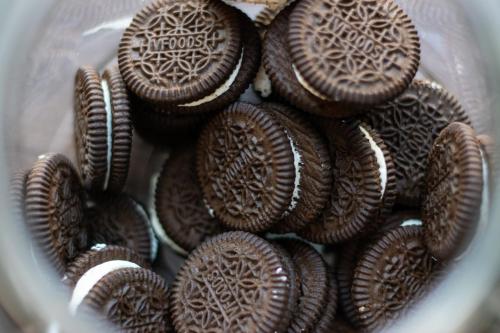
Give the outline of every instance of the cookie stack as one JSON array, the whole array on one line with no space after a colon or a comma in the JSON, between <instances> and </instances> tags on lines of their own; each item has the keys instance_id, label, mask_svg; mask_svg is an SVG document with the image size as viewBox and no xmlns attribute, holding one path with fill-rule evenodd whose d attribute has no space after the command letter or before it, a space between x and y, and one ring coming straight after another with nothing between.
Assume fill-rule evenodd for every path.
<instances>
[{"instance_id":1,"label":"cookie stack","mask_svg":"<svg viewBox=\"0 0 500 333\"><path fill-rule=\"evenodd\" d=\"M414 79L420 64L419 36L408 15L392 0L304 0L290 1L154 0L135 15L117 48L117 66L100 72L91 66L80 67L75 76L75 141L78 169L65 157L59 154L42 155L29 172L17 175L10 186L16 215L24 217L39 251L46 255L71 293L67 306L73 315L89 310L124 331L137 332L341 332L374 331L386 328L407 313L441 281L447 269L475 247L488 215L489 152L493 143L484 136L477 136L465 111L456 98L436 82ZM130 163L144 164L131 153L134 132L169 153L160 171L141 181L152 186L147 208L134 198L135 193L124 193ZM168 266L164 258L156 259L157 239L161 248L174 251L183 262L169 287L161 268ZM254 92L266 92L260 99Z\"/></svg>"}]
</instances>

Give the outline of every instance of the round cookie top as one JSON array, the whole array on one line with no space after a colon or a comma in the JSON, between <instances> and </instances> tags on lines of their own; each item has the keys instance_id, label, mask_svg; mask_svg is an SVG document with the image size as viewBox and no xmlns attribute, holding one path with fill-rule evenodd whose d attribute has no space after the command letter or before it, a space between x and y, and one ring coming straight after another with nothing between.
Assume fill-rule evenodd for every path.
<instances>
[{"instance_id":1,"label":"round cookie top","mask_svg":"<svg viewBox=\"0 0 500 333\"><path fill-rule=\"evenodd\" d=\"M100 279L92 288L83 300L83 304L88 306L116 325L120 330L133 333L146 332L168 332L170 325L168 314L168 308L169 304L167 284L162 278L150 270L142 268L124 268L110 272Z\"/></svg>"},{"instance_id":2,"label":"round cookie top","mask_svg":"<svg viewBox=\"0 0 500 333\"><path fill-rule=\"evenodd\" d=\"M157 182L155 194L155 208L160 223L168 237L185 251L190 252L199 245L206 239L222 232L223 228L219 221L211 215L204 201L202 192L196 176L196 159L194 147L187 147L173 152L170 158L166 160Z\"/></svg>"},{"instance_id":3,"label":"round cookie top","mask_svg":"<svg viewBox=\"0 0 500 333\"><path fill-rule=\"evenodd\" d=\"M139 12L125 32L120 43L118 54L120 70L128 87L133 93L146 100L157 103L177 104L199 99L212 92L227 79L237 64L241 51L241 45L238 15L234 15L234 10L220 1L212 0L189 0L185 1L167 0L156 0Z\"/></svg>"},{"instance_id":4,"label":"round cookie top","mask_svg":"<svg viewBox=\"0 0 500 333\"><path fill-rule=\"evenodd\" d=\"M79 254L87 245L87 231L83 221L84 199L84 191L77 174L72 164L65 156L58 154L47 154L41 156L34 165L28 176L26 184L26 213L27 223L32 235L57 271L62 274L67 264Z\"/></svg>"},{"instance_id":5,"label":"round cookie top","mask_svg":"<svg viewBox=\"0 0 500 333\"><path fill-rule=\"evenodd\" d=\"M409 206L421 206L421 190L424 184L428 161L428 156L434 141L442 130L453 121L468 123L470 122L465 112L455 97L438 85L429 81L419 81L415 80L405 92L392 101L376 107L363 114L362 119L378 131L390 151L394 161L396 170L397 202Z\"/></svg>"},{"instance_id":6,"label":"round cookie top","mask_svg":"<svg viewBox=\"0 0 500 333\"><path fill-rule=\"evenodd\" d=\"M423 201L422 216L426 244L432 254L439 259L449 259L465 250L475 231L478 224L483 192L483 173L481 152L473 129L468 125L461 123L452 123L444 129L436 140L429 156L429 163Z\"/></svg>"},{"instance_id":7,"label":"round cookie top","mask_svg":"<svg viewBox=\"0 0 500 333\"><path fill-rule=\"evenodd\" d=\"M282 239L277 242L289 253L297 269L299 275L300 285L299 301L297 310L293 316L289 327L288 332L292 333L307 332L312 330L320 320L328 300L329 277L326 265L321 256L313 247L308 244L298 240L292 239Z\"/></svg>"},{"instance_id":8,"label":"round cookie top","mask_svg":"<svg viewBox=\"0 0 500 333\"><path fill-rule=\"evenodd\" d=\"M416 73L420 59L420 44L417 32L410 19L393 0L363 0L359 1L345 0L304 0L297 4L290 17L288 36L291 57L296 68L300 75L314 91L328 100L358 104L375 104L383 102L401 93L410 83Z\"/></svg>"},{"instance_id":9,"label":"round cookie top","mask_svg":"<svg viewBox=\"0 0 500 333\"><path fill-rule=\"evenodd\" d=\"M352 296L361 326L369 330L380 329L392 323L406 313L410 307L429 291L430 287L441 271L441 266L428 251L423 241L423 232L422 227L412 226L398 228L390 231L367 249L361 257L355 271L352 289Z\"/></svg>"},{"instance_id":10,"label":"round cookie top","mask_svg":"<svg viewBox=\"0 0 500 333\"><path fill-rule=\"evenodd\" d=\"M286 268L277 250L268 242L254 235L244 232L229 232L217 236L205 242L192 252L178 273L171 292L171 314L175 330L180 333L196 331L225 332L275 332L282 326L282 319L289 309L290 276L286 275Z\"/></svg>"},{"instance_id":11,"label":"round cookie top","mask_svg":"<svg viewBox=\"0 0 500 333\"><path fill-rule=\"evenodd\" d=\"M213 118L202 132L198 141L197 170L199 179L205 199L222 223L232 228L254 232L266 230L280 220L290 205L294 188L295 172L293 151L289 140L280 123L266 110L246 103L236 103Z\"/></svg>"},{"instance_id":12,"label":"round cookie top","mask_svg":"<svg viewBox=\"0 0 500 333\"><path fill-rule=\"evenodd\" d=\"M376 134L363 127L363 123L356 121L329 121L325 126L325 131L328 135L333 172L333 183L330 198L322 215L317 222L309 224L299 232L301 236L312 241L325 244L342 242L359 236L371 227L377 217L382 206L385 193L383 183L381 168L377 159L377 155L366 133L373 138Z\"/></svg>"},{"instance_id":13,"label":"round cookie top","mask_svg":"<svg viewBox=\"0 0 500 333\"><path fill-rule=\"evenodd\" d=\"M155 248L157 244L152 231L148 215L142 206L129 195L122 193L122 194L110 196L100 196L97 200L90 202L86 211L86 219L88 223L90 244L100 244L117 245L127 247L135 251L141 255L147 260L153 261L156 250Z\"/></svg>"},{"instance_id":14,"label":"round cookie top","mask_svg":"<svg viewBox=\"0 0 500 333\"><path fill-rule=\"evenodd\" d=\"M104 95L99 74L95 69L89 66L78 68L75 78L74 103L75 121L75 137L78 165L83 185L87 188L97 188L102 189L106 177L107 159L107 138L108 132L106 126L106 113Z\"/></svg>"},{"instance_id":15,"label":"round cookie top","mask_svg":"<svg viewBox=\"0 0 500 333\"><path fill-rule=\"evenodd\" d=\"M262 61L263 66L272 84L272 89L276 91L280 96L301 110L327 117L340 118L350 117L362 111L350 106L321 99L310 92L302 86L297 77L290 59L290 55L286 38L282 38L288 33L288 27L289 17L296 3L293 3L281 11L269 26L264 37Z\"/></svg>"},{"instance_id":16,"label":"round cookie top","mask_svg":"<svg viewBox=\"0 0 500 333\"><path fill-rule=\"evenodd\" d=\"M128 248L122 246L99 244L97 244L87 251L81 254L77 257L69 264L64 277L63 282L67 283L70 287L74 287L82 276L89 270L94 267L109 261L118 260L132 262L143 268L149 268L149 265L146 260L142 256Z\"/></svg>"}]
</instances>

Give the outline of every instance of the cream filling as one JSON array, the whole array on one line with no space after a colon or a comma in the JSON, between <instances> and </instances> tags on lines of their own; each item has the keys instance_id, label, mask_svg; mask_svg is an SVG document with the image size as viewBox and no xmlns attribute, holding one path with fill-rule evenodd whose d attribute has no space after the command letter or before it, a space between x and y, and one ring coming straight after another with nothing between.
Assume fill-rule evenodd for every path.
<instances>
[{"instance_id":1,"label":"cream filling","mask_svg":"<svg viewBox=\"0 0 500 333\"><path fill-rule=\"evenodd\" d=\"M287 216L296 208L297 204L300 199L300 185L301 175L302 157L300 153L297 148L295 143L286 130L285 131L287 136L293 153L294 161L295 176L294 181L294 188L291 201L289 206L282 215L282 219Z\"/></svg>"},{"instance_id":2,"label":"cream filling","mask_svg":"<svg viewBox=\"0 0 500 333\"><path fill-rule=\"evenodd\" d=\"M254 80L254 89L259 92L261 96L265 98L270 96L272 92L272 85L269 77L265 71L263 66L261 65Z\"/></svg>"},{"instance_id":3,"label":"cream filling","mask_svg":"<svg viewBox=\"0 0 500 333\"><path fill-rule=\"evenodd\" d=\"M105 107L106 117L107 139L107 164L105 178L103 186L103 191L107 190L111 173L112 151L112 122L113 120L111 100L111 96L108 83L106 80L101 80L101 87L103 92Z\"/></svg>"},{"instance_id":4,"label":"cream filling","mask_svg":"<svg viewBox=\"0 0 500 333\"><path fill-rule=\"evenodd\" d=\"M301 86L313 95L321 99L322 100L329 100L327 97L316 90L306 82L306 81L301 75L294 65L292 63L292 68L296 78Z\"/></svg>"},{"instance_id":5,"label":"cream filling","mask_svg":"<svg viewBox=\"0 0 500 333\"><path fill-rule=\"evenodd\" d=\"M249 3L243 2L234 2L230 1L232 2L226 2L230 5L236 8L237 8L247 15L248 17L254 21L257 17L263 10L267 8L266 4Z\"/></svg>"},{"instance_id":6,"label":"cream filling","mask_svg":"<svg viewBox=\"0 0 500 333\"><path fill-rule=\"evenodd\" d=\"M184 104L178 106L185 107L191 107L198 106L202 104L207 103L217 98L229 90L232 85L236 79L238 75L241 68L242 61L244 53L244 49L242 49L240 57L238 62L235 68L227 80L211 94L200 99L195 101Z\"/></svg>"},{"instance_id":7,"label":"cream filling","mask_svg":"<svg viewBox=\"0 0 500 333\"><path fill-rule=\"evenodd\" d=\"M208 213L212 218L215 218L215 214L214 210L209 204L206 199L203 199L203 202Z\"/></svg>"},{"instance_id":8,"label":"cream filling","mask_svg":"<svg viewBox=\"0 0 500 333\"><path fill-rule=\"evenodd\" d=\"M371 136L368 131L361 126L359 126L360 129L365 136L369 141L371 148L375 153L378 165L379 165L380 180L382 192L381 190L381 199L384 196L387 183L387 167L384 155L382 150L376 143Z\"/></svg>"},{"instance_id":9,"label":"cream filling","mask_svg":"<svg viewBox=\"0 0 500 333\"><path fill-rule=\"evenodd\" d=\"M164 244L168 246L176 252L183 256L187 256L188 252L181 247L172 240L167 234L160 222L158 216L156 212L154 200L155 196L154 194L157 181L159 177L159 173L158 173L152 177L152 187L151 185L152 193L150 196L151 200L149 204L149 207L151 219L151 224L154 232L160 241Z\"/></svg>"},{"instance_id":10,"label":"cream filling","mask_svg":"<svg viewBox=\"0 0 500 333\"><path fill-rule=\"evenodd\" d=\"M70 313L75 314L79 306L83 301L90 291L103 277L112 272L120 269L129 268L139 268L141 267L132 262L121 260L112 260L93 267L83 274L77 283L73 291L69 306Z\"/></svg>"},{"instance_id":11,"label":"cream filling","mask_svg":"<svg viewBox=\"0 0 500 333\"><path fill-rule=\"evenodd\" d=\"M95 244L91 247L91 250L97 251L101 251L105 249L107 246L107 244L99 243Z\"/></svg>"},{"instance_id":12,"label":"cream filling","mask_svg":"<svg viewBox=\"0 0 500 333\"><path fill-rule=\"evenodd\" d=\"M416 226L420 226L422 225L422 221L419 219L410 219L403 221L400 225L401 227Z\"/></svg>"},{"instance_id":13,"label":"cream filling","mask_svg":"<svg viewBox=\"0 0 500 333\"><path fill-rule=\"evenodd\" d=\"M157 256L158 250L159 244L158 246L158 241L153 230L153 228L149 218L146 212L142 206L138 203L134 201L133 202L134 204L136 209L145 221L147 221L148 225L147 227L149 235L150 241L150 253L151 257L150 258L151 262L153 262Z\"/></svg>"}]
</instances>

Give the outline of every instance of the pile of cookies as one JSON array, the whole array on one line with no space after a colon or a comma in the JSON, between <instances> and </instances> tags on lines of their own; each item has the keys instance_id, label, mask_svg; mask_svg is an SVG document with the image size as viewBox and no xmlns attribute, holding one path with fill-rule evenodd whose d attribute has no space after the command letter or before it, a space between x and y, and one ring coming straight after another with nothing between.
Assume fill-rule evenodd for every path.
<instances>
[{"instance_id":1,"label":"pile of cookies","mask_svg":"<svg viewBox=\"0 0 500 333\"><path fill-rule=\"evenodd\" d=\"M455 97L435 82L415 79L420 63L420 37L410 19L393 0L184 0L154 0L135 15L118 46L117 66L100 71L88 65L78 69L75 79L74 126L77 167L65 156L53 152L40 156L31 169L12 178L11 191L16 214L24 219L37 247L57 270L63 285L70 290L69 311L74 315L89 312L127 332L339 332L374 331L390 326L430 292L449 269L474 246L487 218L491 139L476 134L467 115ZM159 174L140 181L153 184L151 202L141 203L125 191L134 134L170 151ZM186 258L170 286L155 268L163 264L156 259L158 247L168 248Z\"/></svg>"}]
</instances>

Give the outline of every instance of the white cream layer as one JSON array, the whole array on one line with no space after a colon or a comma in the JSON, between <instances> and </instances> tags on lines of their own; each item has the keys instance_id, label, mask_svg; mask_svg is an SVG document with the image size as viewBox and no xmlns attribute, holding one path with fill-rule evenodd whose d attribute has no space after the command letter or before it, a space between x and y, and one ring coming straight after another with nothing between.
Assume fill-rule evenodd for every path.
<instances>
[{"instance_id":1,"label":"white cream layer","mask_svg":"<svg viewBox=\"0 0 500 333\"><path fill-rule=\"evenodd\" d=\"M287 216L295 209L297 204L300 199L300 182L301 178L302 156L297 148L295 143L286 130L285 131L287 136L293 153L294 161L295 176L294 181L294 188L291 201L289 206L285 212L283 213L282 218Z\"/></svg>"},{"instance_id":2,"label":"white cream layer","mask_svg":"<svg viewBox=\"0 0 500 333\"><path fill-rule=\"evenodd\" d=\"M73 291L72 297L69 306L70 313L75 314L79 306L90 291L103 277L112 272L120 269L129 268L141 268L136 264L128 261L120 260L112 260L93 267L83 274L77 283Z\"/></svg>"},{"instance_id":3,"label":"white cream layer","mask_svg":"<svg viewBox=\"0 0 500 333\"><path fill-rule=\"evenodd\" d=\"M203 202L204 203L206 210L207 208L207 211L210 216L210 217L215 218L215 214L214 210L209 204L205 198L204 197Z\"/></svg>"},{"instance_id":4,"label":"white cream layer","mask_svg":"<svg viewBox=\"0 0 500 333\"><path fill-rule=\"evenodd\" d=\"M416 226L420 226L422 225L422 221L419 219L410 219L403 221L400 225L401 227Z\"/></svg>"},{"instance_id":5,"label":"white cream layer","mask_svg":"<svg viewBox=\"0 0 500 333\"><path fill-rule=\"evenodd\" d=\"M326 96L322 94L309 85L296 68L292 63L292 68L296 78L301 86L315 96L322 100L329 100Z\"/></svg>"},{"instance_id":6,"label":"white cream layer","mask_svg":"<svg viewBox=\"0 0 500 333\"><path fill-rule=\"evenodd\" d=\"M230 1L232 2L226 2L230 5L237 8L247 15L248 17L254 21L261 12L267 7L266 4L249 3L245 2L234 2Z\"/></svg>"},{"instance_id":7,"label":"white cream layer","mask_svg":"<svg viewBox=\"0 0 500 333\"><path fill-rule=\"evenodd\" d=\"M227 80L213 92L213 93L198 100L184 104L178 105L184 107L191 107L198 106L202 104L207 103L217 98L229 90L232 85L236 79L238 75L241 68L242 61L244 53L244 48L243 48L238 62L235 68Z\"/></svg>"},{"instance_id":8,"label":"white cream layer","mask_svg":"<svg viewBox=\"0 0 500 333\"><path fill-rule=\"evenodd\" d=\"M370 144L371 148L375 153L377 161L379 168L381 188L381 199L384 196L387 183L387 167L384 155L382 150L376 143L373 138L366 129L361 126L359 126L360 129L365 136L368 140Z\"/></svg>"},{"instance_id":9,"label":"white cream layer","mask_svg":"<svg viewBox=\"0 0 500 333\"><path fill-rule=\"evenodd\" d=\"M151 200L149 204L149 208L151 219L151 224L154 231L160 242L168 246L176 252L183 256L187 256L188 252L181 247L172 240L167 234L160 222L158 216L156 212L154 199L155 197L155 190L158 178L159 178L159 173L152 177L152 187L151 185L152 192L150 195Z\"/></svg>"},{"instance_id":10,"label":"white cream layer","mask_svg":"<svg viewBox=\"0 0 500 333\"><path fill-rule=\"evenodd\" d=\"M101 82L101 86L104 98L106 117L107 139L107 162L105 178L103 186L103 190L106 191L108 187L111 172L112 154L112 124L113 120L111 100L111 95L108 83L104 78Z\"/></svg>"}]
</instances>

